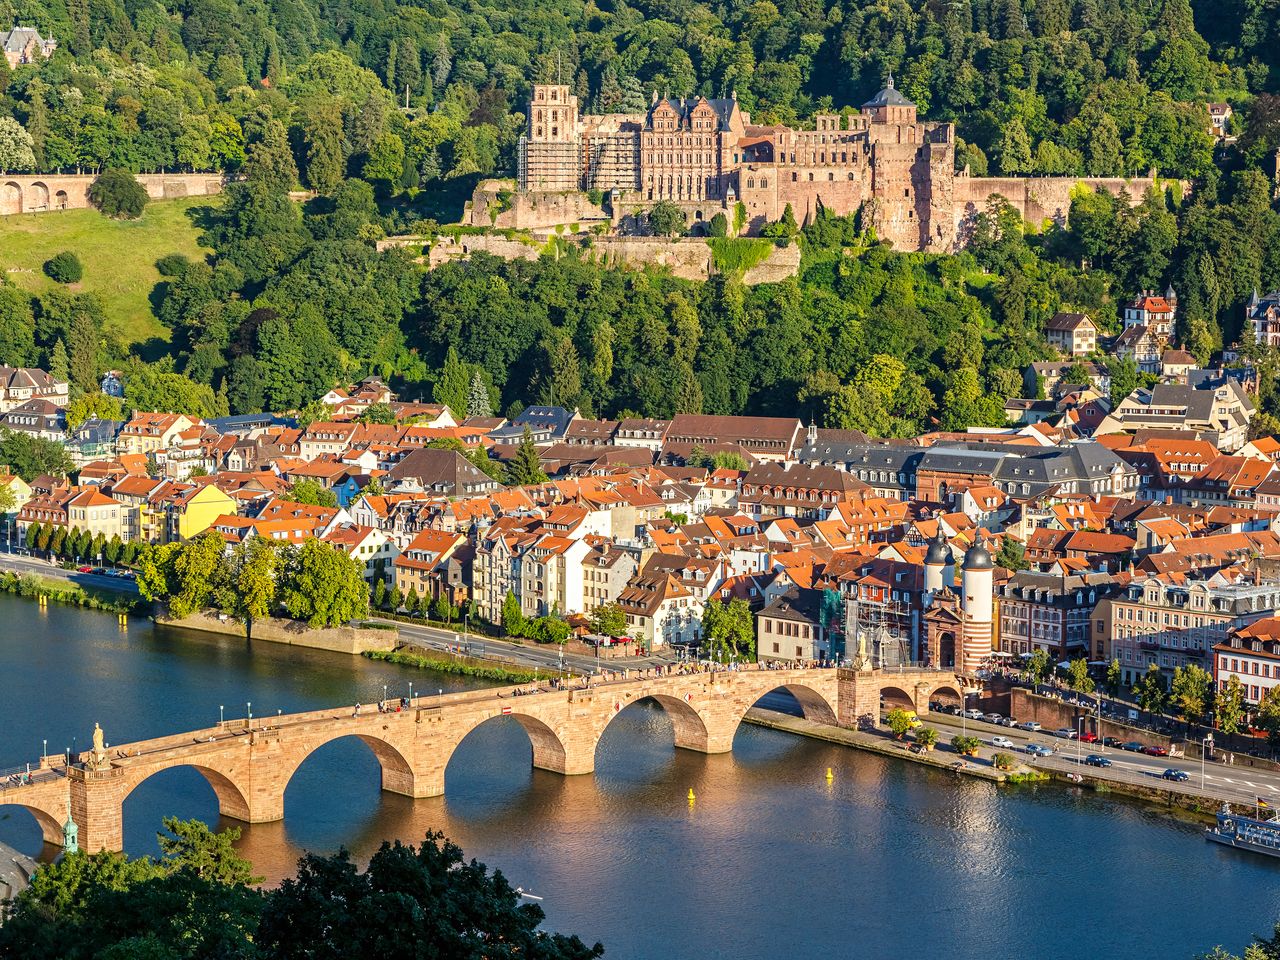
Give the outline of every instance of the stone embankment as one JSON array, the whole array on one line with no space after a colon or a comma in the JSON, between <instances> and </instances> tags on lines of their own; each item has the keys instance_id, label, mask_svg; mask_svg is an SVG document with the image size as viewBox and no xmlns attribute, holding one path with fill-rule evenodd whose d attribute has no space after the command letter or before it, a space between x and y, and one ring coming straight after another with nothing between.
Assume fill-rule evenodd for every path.
<instances>
[{"instance_id":1,"label":"stone embankment","mask_svg":"<svg viewBox=\"0 0 1280 960\"><path fill-rule=\"evenodd\" d=\"M394 629L374 629L345 626L334 628L314 629L298 621L278 619L256 620L252 626L251 637L256 640L361 656L367 651L391 651L398 645L398 632ZM245 635L244 625L237 620L227 617L204 614L196 614L180 619L157 615L156 622L168 626L240 637Z\"/></svg>"}]
</instances>

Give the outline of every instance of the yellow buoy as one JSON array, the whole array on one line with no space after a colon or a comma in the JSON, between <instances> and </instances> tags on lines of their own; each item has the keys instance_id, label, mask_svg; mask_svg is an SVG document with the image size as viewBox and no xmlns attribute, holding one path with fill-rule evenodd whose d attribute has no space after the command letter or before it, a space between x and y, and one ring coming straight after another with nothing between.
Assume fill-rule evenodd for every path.
<instances>
[{"instance_id":1,"label":"yellow buoy","mask_svg":"<svg viewBox=\"0 0 1280 960\"><path fill-rule=\"evenodd\" d=\"M826 777L827 781L833 781L833 773L832 768L828 767L826 771Z\"/></svg>"},{"instance_id":2,"label":"yellow buoy","mask_svg":"<svg viewBox=\"0 0 1280 960\"><path fill-rule=\"evenodd\" d=\"M696 797L694 791L691 787L688 792L688 800L691 802L695 801Z\"/></svg>"}]
</instances>

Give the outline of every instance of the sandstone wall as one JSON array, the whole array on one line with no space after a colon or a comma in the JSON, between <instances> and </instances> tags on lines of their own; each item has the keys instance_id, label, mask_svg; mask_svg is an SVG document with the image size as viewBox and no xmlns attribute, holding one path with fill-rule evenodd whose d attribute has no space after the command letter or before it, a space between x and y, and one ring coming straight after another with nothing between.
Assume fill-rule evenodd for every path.
<instances>
[{"instance_id":1,"label":"sandstone wall","mask_svg":"<svg viewBox=\"0 0 1280 960\"><path fill-rule=\"evenodd\" d=\"M1069 177L976 177L956 175L953 182L953 207L956 243L963 247L971 231L973 219L985 209L988 199L994 194L1001 195L1020 211L1024 220L1038 229L1047 221L1066 224L1073 191L1078 187L1106 190L1114 195L1127 191L1134 206L1141 202L1148 188L1177 182L1148 177L1137 178Z\"/></svg>"},{"instance_id":2,"label":"sandstone wall","mask_svg":"<svg viewBox=\"0 0 1280 960\"><path fill-rule=\"evenodd\" d=\"M388 651L395 648L398 638L398 630L361 629L348 626L313 630L299 621L272 619L253 622L252 639L356 655L368 650ZM201 614L196 614L181 620L157 615L156 621L165 625L240 637L244 637L244 626L236 620Z\"/></svg>"},{"instance_id":3,"label":"sandstone wall","mask_svg":"<svg viewBox=\"0 0 1280 960\"><path fill-rule=\"evenodd\" d=\"M93 182L97 179L96 175L0 175L0 216L65 209L82 209L89 206L88 191ZM217 194L223 190L223 179L221 173L196 173L192 174L139 174L136 179L145 186L151 199L170 199Z\"/></svg>"},{"instance_id":4,"label":"sandstone wall","mask_svg":"<svg viewBox=\"0 0 1280 960\"><path fill-rule=\"evenodd\" d=\"M518 192L511 181L484 181L478 186L464 211L463 222L472 226L537 230L579 222L608 222L610 216L599 206L591 203L586 193L579 191L549 192Z\"/></svg>"},{"instance_id":5,"label":"sandstone wall","mask_svg":"<svg viewBox=\"0 0 1280 960\"><path fill-rule=\"evenodd\" d=\"M702 238L665 239L648 237L602 236L567 232L557 236L563 242L580 245L585 255L606 264L633 269L652 267L668 270L675 276L690 280L705 280L716 273L712 250ZM537 260L545 247L522 239L513 239L497 234L475 234L456 237L440 237L429 248L424 261L433 269L444 263L467 259L477 251L507 259ZM773 247L765 260L745 272L741 280L748 285L781 281L798 273L801 256L799 245L793 243L786 247ZM378 251L425 243L421 236L389 237L377 243Z\"/></svg>"}]
</instances>

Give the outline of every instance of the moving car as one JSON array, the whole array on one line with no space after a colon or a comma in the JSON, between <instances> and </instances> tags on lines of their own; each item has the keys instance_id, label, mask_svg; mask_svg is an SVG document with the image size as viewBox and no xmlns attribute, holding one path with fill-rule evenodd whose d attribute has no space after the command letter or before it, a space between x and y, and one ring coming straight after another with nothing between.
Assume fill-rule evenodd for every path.
<instances>
[{"instance_id":1,"label":"moving car","mask_svg":"<svg viewBox=\"0 0 1280 960\"><path fill-rule=\"evenodd\" d=\"M1042 728L1040 723L1035 721L1027 721L1019 724L1020 729L1031 732L1039 732Z\"/></svg>"},{"instance_id":2,"label":"moving car","mask_svg":"<svg viewBox=\"0 0 1280 960\"><path fill-rule=\"evenodd\" d=\"M1027 754L1042 757L1047 757L1052 755L1053 751L1043 745L1031 743L1027 745L1024 749Z\"/></svg>"},{"instance_id":3,"label":"moving car","mask_svg":"<svg viewBox=\"0 0 1280 960\"><path fill-rule=\"evenodd\" d=\"M1013 741L1006 737L1001 735L997 735L991 739L992 746L999 748L1012 748L1015 746Z\"/></svg>"},{"instance_id":4,"label":"moving car","mask_svg":"<svg viewBox=\"0 0 1280 960\"><path fill-rule=\"evenodd\" d=\"M1167 769L1162 773L1162 777L1167 780L1178 782L1184 782L1189 780L1189 774L1181 769Z\"/></svg>"},{"instance_id":5,"label":"moving car","mask_svg":"<svg viewBox=\"0 0 1280 960\"><path fill-rule=\"evenodd\" d=\"M1090 754L1084 758L1084 763L1091 766L1102 768L1106 768L1112 766L1112 760L1097 754Z\"/></svg>"}]
</instances>

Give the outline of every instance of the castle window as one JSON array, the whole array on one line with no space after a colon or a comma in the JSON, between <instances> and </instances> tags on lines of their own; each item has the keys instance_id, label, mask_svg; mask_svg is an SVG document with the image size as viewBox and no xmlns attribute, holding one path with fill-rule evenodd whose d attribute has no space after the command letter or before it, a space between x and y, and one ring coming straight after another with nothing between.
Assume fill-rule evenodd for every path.
<instances>
[{"instance_id":1,"label":"castle window","mask_svg":"<svg viewBox=\"0 0 1280 960\"><path fill-rule=\"evenodd\" d=\"M558 98L558 91L555 89L553 89L551 99L553 100L557 100Z\"/></svg>"},{"instance_id":2,"label":"castle window","mask_svg":"<svg viewBox=\"0 0 1280 960\"><path fill-rule=\"evenodd\" d=\"M767 179L763 178L761 180L761 187L763 188L767 187L768 183Z\"/></svg>"},{"instance_id":3,"label":"castle window","mask_svg":"<svg viewBox=\"0 0 1280 960\"><path fill-rule=\"evenodd\" d=\"M754 188L755 184L754 178L749 178L747 182L747 186L749 189Z\"/></svg>"},{"instance_id":4,"label":"castle window","mask_svg":"<svg viewBox=\"0 0 1280 960\"><path fill-rule=\"evenodd\" d=\"M537 127L535 132L535 136L540 138L543 134L543 130L541 127Z\"/></svg>"},{"instance_id":5,"label":"castle window","mask_svg":"<svg viewBox=\"0 0 1280 960\"><path fill-rule=\"evenodd\" d=\"M834 181L834 173L829 171L828 176L828 180L830 181Z\"/></svg>"},{"instance_id":6,"label":"castle window","mask_svg":"<svg viewBox=\"0 0 1280 960\"><path fill-rule=\"evenodd\" d=\"M793 171L792 174L792 182L796 182L798 179L798 175L797 173Z\"/></svg>"},{"instance_id":7,"label":"castle window","mask_svg":"<svg viewBox=\"0 0 1280 960\"><path fill-rule=\"evenodd\" d=\"M814 175L811 171L808 175L808 181L811 182L814 180Z\"/></svg>"}]
</instances>

